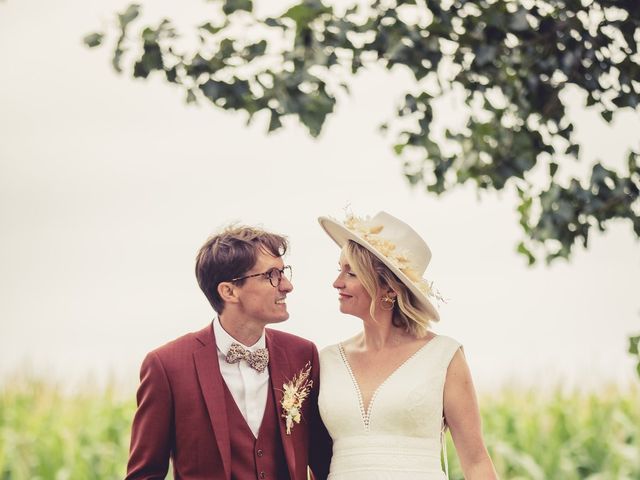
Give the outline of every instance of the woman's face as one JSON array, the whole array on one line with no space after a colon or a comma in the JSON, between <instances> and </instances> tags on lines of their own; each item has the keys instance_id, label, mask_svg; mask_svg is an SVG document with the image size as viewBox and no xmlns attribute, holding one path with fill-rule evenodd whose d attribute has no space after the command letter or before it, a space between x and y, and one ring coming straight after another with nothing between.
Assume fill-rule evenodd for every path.
<instances>
[{"instance_id":1,"label":"woman's face","mask_svg":"<svg viewBox=\"0 0 640 480\"><path fill-rule=\"evenodd\" d=\"M372 299L360 281L352 270L343 252L340 257L339 264L339 272L338 276L333 283L334 288L338 289L339 299L339 308L342 313L353 315L363 319L370 317L370 308Z\"/></svg>"}]
</instances>

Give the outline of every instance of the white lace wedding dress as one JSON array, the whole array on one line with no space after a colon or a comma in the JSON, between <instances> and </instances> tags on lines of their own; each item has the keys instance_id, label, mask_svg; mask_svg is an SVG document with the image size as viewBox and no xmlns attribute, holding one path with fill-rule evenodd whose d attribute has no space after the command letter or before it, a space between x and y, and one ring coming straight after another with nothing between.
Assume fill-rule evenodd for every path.
<instances>
[{"instance_id":1,"label":"white lace wedding dress","mask_svg":"<svg viewBox=\"0 0 640 480\"><path fill-rule=\"evenodd\" d=\"M441 466L440 458L443 420L443 389L447 368L460 344L451 338L439 335L433 338L399 367L376 389L366 410L355 378L340 344L325 348L320 354L320 383L319 406L321 416L333 440L333 455L330 468L329 480L442 480L446 478Z\"/></svg>"}]
</instances>

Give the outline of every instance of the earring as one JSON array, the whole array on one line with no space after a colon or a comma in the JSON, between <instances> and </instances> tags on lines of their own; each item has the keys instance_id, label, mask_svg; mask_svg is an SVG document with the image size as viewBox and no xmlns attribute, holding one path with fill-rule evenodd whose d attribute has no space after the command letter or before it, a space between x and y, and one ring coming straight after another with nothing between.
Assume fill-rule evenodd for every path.
<instances>
[{"instance_id":1,"label":"earring","mask_svg":"<svg viewBox=\"0 0 640 480\"><path fill-rule=\"evenodd\" d=\"M395 302L396 302L396 298L391 297L387 294L386 294L380 299L382 309L388 311L393 310Z\"/></svg>"}]
</instances>

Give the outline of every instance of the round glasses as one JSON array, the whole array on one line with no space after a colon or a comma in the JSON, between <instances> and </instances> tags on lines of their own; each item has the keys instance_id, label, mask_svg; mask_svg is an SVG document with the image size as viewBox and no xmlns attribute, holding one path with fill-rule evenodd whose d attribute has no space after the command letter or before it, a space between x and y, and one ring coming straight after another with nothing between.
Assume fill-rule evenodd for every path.
<instances>
[{"instance_id":1,"label":"round glasses","mask_svg":"<svg viewBox=\"0 0 640 480\"><path fill-rule=\"evenodd\" d=\"M275 288L279 287L283 277L284 277L290 282L292 278L292 269L290 265L286 265L281 269L273 268L265 272L243 276L231 279L230 282L235 282L249 278L261 276L267 277L271 285Z\"/></svg>"}]
</instances>

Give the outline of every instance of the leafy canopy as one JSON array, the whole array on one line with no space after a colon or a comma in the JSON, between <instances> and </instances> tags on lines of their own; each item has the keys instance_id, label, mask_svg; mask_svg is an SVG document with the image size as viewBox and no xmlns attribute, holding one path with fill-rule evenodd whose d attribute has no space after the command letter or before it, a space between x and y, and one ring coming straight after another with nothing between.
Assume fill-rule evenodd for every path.
<instances>
[{"instance_id":1,"label":"leafy canopy","mask_svg":"<svg viewBox=\"0 0 640 480\"><path fill-rule=\"evenodd\" d=\"M276 17L259 17L254 11L252 0L215 0L212 18L195 27L196 48L183 48L172 22L166 18L156 25L144 25L130 38L129 27L140 15L141 7L134 3L117 16L117 39L113 48L113 68L121 73L125 63L135 78L146 78L155 72L185 91L188 103L209 102L222 109L245 111L250 121L258 111L269 112L268 133L282 127L281 117L296 116L314 138L319 135L328 116L333 112L339 90L347 90L353 75L372 64L409 70L414 80L390 125L383 126L396 137L394 151L403 161L403 172L409 183L438 194L470 181L480 190L518 189L518 210L524 237L517 249L531 264L543 255L548 262L560 257L568 258L576 242L586 246L592 226L603 230L612 219L630 220L635 236L640 236L639 196L640 186L640 145L628 152L625 171L617 172L595 162L588 178L559 177L560 165L579 160L581 151L561 95L568 86L583 93L587 108L596 110L608 124L623 108L637 112L640 101L640 3L636 0L464 0L434 1L372 0L340 11L317 0L303 0ZM459 92L468 115L465 126L455 131L446 130L443 140L433 130L434 102L450 92ZM84 39L89 48L103 44L104 33L92 33ZM534 167L544 170L545 185L532 181ZM124 58L127 47L139 52Z\"/></svg>"}]
</instances>

